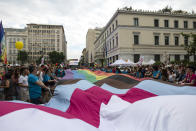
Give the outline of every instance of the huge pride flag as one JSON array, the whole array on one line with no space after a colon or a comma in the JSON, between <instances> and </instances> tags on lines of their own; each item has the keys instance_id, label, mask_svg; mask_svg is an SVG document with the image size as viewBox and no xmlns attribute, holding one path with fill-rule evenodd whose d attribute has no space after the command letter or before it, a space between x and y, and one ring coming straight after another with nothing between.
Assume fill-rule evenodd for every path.
<instances>
[{"instance_id":1,"label":"huge pride flag","mask_svg":"<svg viewBox=\"0 0 196 131\"><path fill-rule=\"evenodd\" d=\"M102 86L98 86L93 83L95 79L102 79L96 75L101 74L98 76L108 75L103 72L94 72L87 70L78 70L71 73L73 75L80 77L81 80L71 84L60 84L55 88L54 95L46 105L35 105L27 103L15 101L4 101L0 102L0 124L1 130L12 131L18 130L23 131L46 131L99 131L146 131L196 131L196 88L187 86L183 87L180 87L162 83L152 80L142 80L137 84L131 88L127 89L123 89L115 88L107 84L103 84ZM83 72L93 74L95 78L88 80L89 76ZM115 74L107 74L111 76ZM66 80L69 81L67 76Z\"/></svg>"}]
</instances>

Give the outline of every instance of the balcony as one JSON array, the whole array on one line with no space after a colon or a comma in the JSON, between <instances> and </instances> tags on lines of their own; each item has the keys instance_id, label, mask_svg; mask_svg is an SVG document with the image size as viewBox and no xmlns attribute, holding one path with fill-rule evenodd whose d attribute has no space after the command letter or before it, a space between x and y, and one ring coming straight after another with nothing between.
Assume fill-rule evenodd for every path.
<instances>
[{"instance_id":1,"label":"balcony","mask_svg":"<svg viewBox=\"0 0 196 131\"><path fill-rule=\"evenodd\" d=\"M95 60L100 59L104 59L104 52L96 52L95 55Z\"/></svg>"}]
</instances>

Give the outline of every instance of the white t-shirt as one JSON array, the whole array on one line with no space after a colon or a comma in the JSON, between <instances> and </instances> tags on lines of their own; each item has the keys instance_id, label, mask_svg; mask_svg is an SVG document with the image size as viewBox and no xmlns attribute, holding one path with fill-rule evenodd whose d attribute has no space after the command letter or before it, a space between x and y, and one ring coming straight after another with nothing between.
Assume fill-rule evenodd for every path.
<instances>
[{"instance_id":1,"label":"white t-shirt","mask_svg":"<svg viewBox=\"0 0 196 131\"><path fill-rule=\"evenodd\" d=\"M21 84L28 85L28 76L26 75L27 76L20 75L19 80L20 85Z\"/></svg>"},{"instance_id":2,"label":"white t-shirt","mask_svg":"<svg viewBox=\"0 0 196 131\"><path fill-rule=\"evenodd\" d=\"M39 77L39 81L43 81L43 72L41 70ZM36 72L39 73L39 71Z\"/></svg>"}]
</instances>

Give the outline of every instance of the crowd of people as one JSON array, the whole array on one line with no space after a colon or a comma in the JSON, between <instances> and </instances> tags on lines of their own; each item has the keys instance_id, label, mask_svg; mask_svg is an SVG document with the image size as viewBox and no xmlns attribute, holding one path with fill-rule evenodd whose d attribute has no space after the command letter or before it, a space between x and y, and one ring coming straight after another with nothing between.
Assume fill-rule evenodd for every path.
<instances>
[{"instance_id":1,"label":"crowd of people","mask_svg":"<svg viewBox=\"0 0 196 131\"><path fill-rule=\"evenodd\" d=\"M39 66L33 65L28 66L30 67L20 66L6 66L5 70L1 70L0 75L0 100L20 100L30 102L35 104L39 104L47 102L52 94L53 89L55 88L55 84L60 80L58 79L66 76L65 72L66 68L61 65L51 66L53 65L43 65ZM154 65L143 66L131 67L126 67L122 68L116 67L94 68L89 68L92 70L99 70L104 71L110 73L122 73L130 75L139 78L143 78L147 77L170 82L184 86L185 85L192 86L196 86L196 76L195 67L188 66L188 67L181 65L165 65L163 64L158 66Z\"/></svg>"},{"instance_id":2,"label":"crowd of people","mask_svg":"<svg viewBox=\"0 0 196 131\"><path fill-rule=\"evenodd\" d=\"M16 66L10 67L12 66L8 66L3 70L1 70L0 81L0 100L20 100L34 103L35 104L39 104L47 102L49 99L49 97L57 82L59 77L63 77L65 74L65 69L61 65L52 67L53 66L47 65L43 65L39 66L33 65L28 66L30 67L20 66Z\"/></svg>"},{"instance_id":3,"label":"crowd of people","mask_svg":"<svg viewBox=\"0 0 196 131\"><path fill-rule=\"evenodd\" d=\"M116 67L112 67L100 68L101 71L104 71L110 73L121 73L126 74L139 78L143 78L147 77L154 78L154 79L166 81L180 85L195 86L196 86L196 76L195 67L190 66L178 65L166 65L162 64L160 65L152 65L127 67L120 67L122 68Z\"/></svg>"}]
</instances>

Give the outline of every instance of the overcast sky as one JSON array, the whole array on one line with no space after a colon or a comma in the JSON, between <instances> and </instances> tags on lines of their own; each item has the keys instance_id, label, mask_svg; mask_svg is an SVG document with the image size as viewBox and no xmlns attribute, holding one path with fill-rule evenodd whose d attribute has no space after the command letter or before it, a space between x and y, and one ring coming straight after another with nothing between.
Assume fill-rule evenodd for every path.
<instances>
[{"instance_id":1,"label":"overcast sky","mask_svg":"<svg viewBox=\"0 0 196 131\"><path fill-rule=\"evenodd\" d=\"M68 44L68 58L78 58L81 56L82 50L85 46L86 40L86 33L89 28L102 27L106 25L106 24L118 8L121 8L125 6L131 6L135 9L154 10L158 10L163 8L168 5L175 9L182 9L188 11L196 10L196 0L0 0L0 18L3 22L4 27L19 28L24 28L27 23L48 24L59 24L64 26L65 34Z\"/></svg>"}]
</instances>

